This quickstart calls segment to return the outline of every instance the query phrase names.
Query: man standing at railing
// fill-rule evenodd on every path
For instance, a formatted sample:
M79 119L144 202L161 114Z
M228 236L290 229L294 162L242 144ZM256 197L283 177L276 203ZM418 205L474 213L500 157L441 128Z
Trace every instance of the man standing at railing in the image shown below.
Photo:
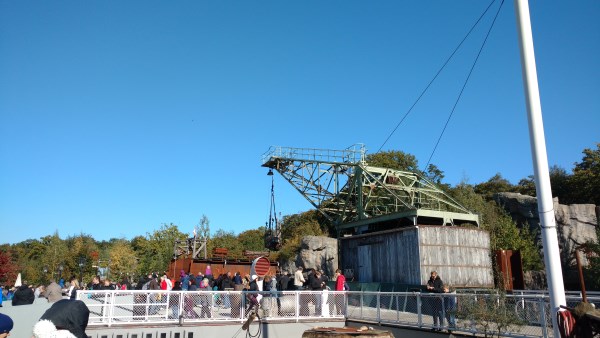
M297 270L294 275L294 285L296 290L302 290L305 282L305 279L303 275L303 269L302 267L298 267Z
M346 281L345 277L340 269L337 269L334 276L336 281L336 285L335 290L337 292L346 291L345 289ZM335 297L335 301L336 311L337 315L345 315L345 298L344 300L345 295L343 294L336 293Z
M321 274L318 270L314 269L312 273L308 275L310 289L313 291L312 297L314 301L315 307L315 316L322 316L322 295L323 289L325 285L321 278Z
M430 297L433 322L433 330L437 331L441 331L441 328L443 325L442 308L443 304L442 297ZM427 290L434 293L444 293L443 289L444 285L443 282L439 276L436 271L432 271L429 279L427 283Z
M445 315L448 325L448 329L450 333L456 326L456 321L455 317L456 309L456 292L453 287L452 291L448 286L443 286L443 292L447 295L444 295L444 305Z

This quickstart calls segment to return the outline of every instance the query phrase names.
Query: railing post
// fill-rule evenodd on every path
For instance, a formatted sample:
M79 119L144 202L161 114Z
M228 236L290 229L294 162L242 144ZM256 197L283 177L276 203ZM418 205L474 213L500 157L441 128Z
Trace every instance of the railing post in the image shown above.
M395 296L396 303L396 307L397 323L401 322L400 321L400 315L399 300L400 294L398 293L396 293L396 298Z
M115 291L111 291L109 295L108 293L108 300L109 300L107 312L109 313L108 322L108 323L109 328L112 324L114 316L114 305L116 298L116 293Z
M296 319L297 323L299 321L300 313L300 296L299 298L300 291L296 290L295 293L295 311Z
M540 312L540 324L542 329L543 337L548 337L548 333L547 326L546 317L545 304L546 304L545 300L545 296L541 296L538 301L540 309L539 314ZM559 337L554 337L557 338Z
M364 318L363 314L364 302L364 291L361 291L360 298L360 318L362 319Z
M343 291L343 300L345 307L344 305L344 310L343 312L346 319L348 319L348 307L349 303L348 299L348 295L347 291Z
M421 328L422 326L422 303L421 294L419 291L417 294L416 292L417 300L417 307L418 323L418 327Z
M378 291L376 300L377 300L376 304L377 310L377 321L380 325L381 321L381 299L380 301L381 293L379 292Z

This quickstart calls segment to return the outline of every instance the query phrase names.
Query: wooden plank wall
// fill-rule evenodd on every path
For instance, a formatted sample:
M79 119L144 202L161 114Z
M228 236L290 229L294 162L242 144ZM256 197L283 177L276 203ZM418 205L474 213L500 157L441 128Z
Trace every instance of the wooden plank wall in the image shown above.
M492 266L489 247L490 243L488 233L477 228L469 228L442 226L419 226L391 230L369 234L347 237L340 239L341 253L341 268L345 271L353 271L355 281L364 282L398 283L403 284L421 285L425 284L429 277L430 271L436 270L446 284L459 287L493 287Z
M441 226L419 226L419 239L421 251L421 280L426 281L429 277L430 271L436 270L446 285L462 287L493 287L492 263L490 253L490 241L489 234L485 231L475 228Z
M410 284L420 284L420 273L418 239L417 227L410 227L357 236L341 238L341 258L343 270L352 269L354 273L354 281L367 282L376 282Z

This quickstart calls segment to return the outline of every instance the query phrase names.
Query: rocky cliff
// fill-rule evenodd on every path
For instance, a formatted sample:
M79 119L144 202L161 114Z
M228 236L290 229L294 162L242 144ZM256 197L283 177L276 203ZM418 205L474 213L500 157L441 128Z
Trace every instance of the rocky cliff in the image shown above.
M335 271L338 267L338 248L337 239L328 237L318 236L306 236L302 239L300 252L298 254L296 260L285 262L280 262L282 269L292 273L295 271L297 266L300 266L306 269L319 269L325 273L329 277L333 276Z
M563 266L573 266L575 258L574 253L577 246L588 241L597 241L596 230L600 216L600 207L590 204L561 205L556 197L554 203L555 218L557 227L559 244ZM540 224L538 213L537 198L517 193L499 193L494 196L497 203L505 208L505 209L517 223L519 227L528 226L533 233L537 233L539 238L540 234L539 228ZM582 262L585 266L587 262L584 257Z

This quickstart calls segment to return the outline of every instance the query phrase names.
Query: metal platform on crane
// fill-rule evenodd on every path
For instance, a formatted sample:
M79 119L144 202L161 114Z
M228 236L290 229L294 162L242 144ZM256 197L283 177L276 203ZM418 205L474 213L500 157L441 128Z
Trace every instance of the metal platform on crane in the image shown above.
M262 156L262 166L278 172L319 211L336 226L340 235L350 232L356 234L404 226L423 224L432 225L457 225L470 224L478 226L479 218L420 173L370 166L366 160L366 151L364 145L358 144L342 150L306 148L272 147Z

